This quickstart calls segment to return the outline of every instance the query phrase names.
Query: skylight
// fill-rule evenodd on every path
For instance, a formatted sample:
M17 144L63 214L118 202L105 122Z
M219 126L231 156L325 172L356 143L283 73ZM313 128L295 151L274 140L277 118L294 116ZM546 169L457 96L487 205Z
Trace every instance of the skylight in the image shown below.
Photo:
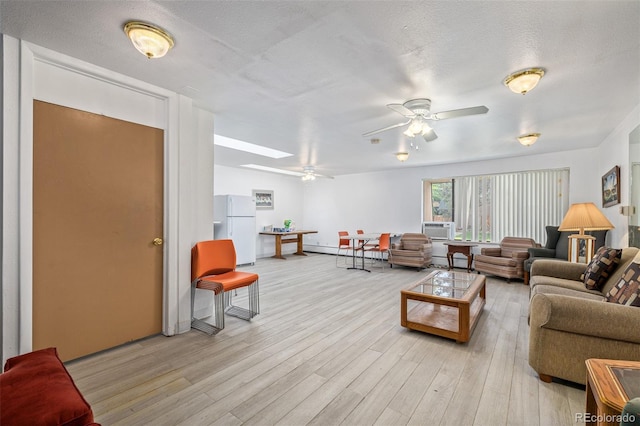
M241 166L244 167L263 171L276 173L283 174L300 177L304 175L304 173L291 171L287 170L252 164L245 164Z
M277 150L254 144L223 136L214 134L214 145L220 146L233 149L264 156L277 159L292 156L292 154Z

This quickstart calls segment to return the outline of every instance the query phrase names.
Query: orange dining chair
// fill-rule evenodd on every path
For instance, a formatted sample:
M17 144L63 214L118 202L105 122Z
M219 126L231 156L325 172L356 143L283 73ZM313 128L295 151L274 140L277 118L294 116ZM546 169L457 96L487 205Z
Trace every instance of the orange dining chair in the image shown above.
M366 243L368 244L364 244L364 249L369 248L377 246L377 244L371 243ZM363 247L364 240L358 240L358 245L359 247ZM364 231L360 229L356 230L357 234L364 234Z
M372 248L376 247L378 245L374 243L367 243L366 244L364 240L358 240L358 243L356 247L354 244L354 250L357 251L363 251L362 256L363 268L364 266L364 262L365 252L369 251ZM361 228L356 231L357 234L364 234L364 232Z
M339 239L339 244L338 249L336 255L336 267L338 267L338 260L341 253L344 249L345 253L343 256L346 256L348 253L351 249L353 254L354 247L351 244L351 240L347 238L342 238L348 236L348 231L338 231ZM347 265L347 261L345 258L345 266Z
M192 262L191 268L192 288L191 302L192 316L191 327L212 335L217 333L224 328L224 313L245 320L249 320L259 313L259 301L258 274L236 271L236 251L232 240L227 239L198 242L191 250ZM214 305L213 324L206 322L204 318L195 318L194 308L196 289L213 291L214 297ZM242 287L248 287L248 308L239 307L232 304L232 291Z
M378 244L374 247L366 249L367 252L373 253L374 259L379 257L380 264L382 269L384 269L384 253L387 253L390 248L390 233L384 233L380 235Z

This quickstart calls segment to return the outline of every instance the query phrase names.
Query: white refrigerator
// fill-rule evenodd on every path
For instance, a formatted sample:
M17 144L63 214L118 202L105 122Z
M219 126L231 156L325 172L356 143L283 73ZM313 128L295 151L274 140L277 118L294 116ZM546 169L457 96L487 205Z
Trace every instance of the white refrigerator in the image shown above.
M229 239L233 240L236 252L236 265L254 264L256 259L256 220L255 216L256 212L255 200L252 196L230 195L218 195L214 197L214 239Z

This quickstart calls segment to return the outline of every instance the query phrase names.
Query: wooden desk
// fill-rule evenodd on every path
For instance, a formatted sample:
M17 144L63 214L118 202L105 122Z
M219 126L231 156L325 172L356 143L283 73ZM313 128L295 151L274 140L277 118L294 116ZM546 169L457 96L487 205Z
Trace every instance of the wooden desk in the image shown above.
M460 242L448 242L443 244L448 246L447 257L448 265L448 269L451 270L453 269L453 256L455 253L459 253L467 257L467 272L471 272L473 259L473 255L471 252L471 248L477 246L477 244Z
M636 361L610 360L602 359L586 359L587 374L586 397L586 413L587 418L584 419L586 425L604 425L608 426L619 425L620 421L620 415L625 405L630 399L624 390L611 368L612 367L636 369L640 369L640 362Z
M291 243L297 243L297 250L294 254L296 255L305 256L307 255L303 252L303 235L317 233L317 231L303 230L298 231L279 232L269 231L259 232L260 235L271 235L275 236L275 252L276 254L272 257L280 259L286 259L282 254L282 244ZM289 238L283 239L283 236L295 236L295 238Z

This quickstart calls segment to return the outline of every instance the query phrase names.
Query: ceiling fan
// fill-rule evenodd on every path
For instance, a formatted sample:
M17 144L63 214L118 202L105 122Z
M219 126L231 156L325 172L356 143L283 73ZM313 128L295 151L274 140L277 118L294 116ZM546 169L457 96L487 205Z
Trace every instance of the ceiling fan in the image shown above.
M302 177L303 182L304 181L312 181L316 179L317 177L322 178L326 178L331 179L335 178L332 176L324 175L316 173L314 166L306 166L303 168L304 174Z
M363 134L365 137L386 131L395 128L408 125L408 127L403 133L411 138L421 134L425 141L428 142L435 140L437 136L433 129L429 126L428 122L471 115L482 114L488 112L487 106L478 106L454 110L444 111L433 113L430 111L431 107L431 99L422 98L407 101L402 104L388 104L387 107L407 118L407 121L396 124L372 131Z

